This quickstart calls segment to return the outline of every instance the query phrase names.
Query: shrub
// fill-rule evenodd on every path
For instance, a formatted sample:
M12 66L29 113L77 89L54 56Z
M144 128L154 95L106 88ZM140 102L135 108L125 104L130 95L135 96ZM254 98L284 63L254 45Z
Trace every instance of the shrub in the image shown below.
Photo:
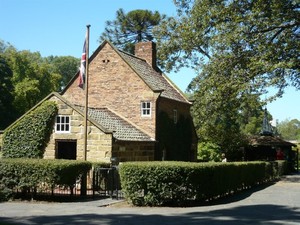
M45 148L53 128L54 119L57 113L57 107L55 103L50 101L46 101L28 114L27 114L18 121L11 127L5 130L3 137L3 158L42 158L44 153Z
M212 161L217 162L221 162L221 151L220 147L216 144L211 142L202 142L198 143L197 159L201 162L207 162Z
M1 159L0 162L0 191L5 198L11 197L16 190L20 190L24 192L28 191L33 192L39 189L48 189L53 187L56 185L65 185L71 187L75 184L76 179L83 174L87 173L91 169L92 165L90 162L83 161L67 160L56 160L34 159Z
M184 205L191 201L195 202L212 199L232 193L271 179L274 177L274 172L268 171L268 167L273 169L272 165L264 162L251 162L229 163L199 163L177 162L126 162L120 168L120 172L122 188L128 201L135 205L146 205L150 206L171 205Z

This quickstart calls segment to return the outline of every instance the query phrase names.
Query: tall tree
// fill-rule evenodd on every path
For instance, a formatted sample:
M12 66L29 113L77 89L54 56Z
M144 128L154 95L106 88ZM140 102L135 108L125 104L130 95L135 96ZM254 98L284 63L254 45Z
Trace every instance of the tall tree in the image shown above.
M41 56L39 52L19 51L10 45L3 48L3 54L7 60L7 64L12 72L12 76L11 80L13 87L13 97L14 95L13 105L15 109L15 113L11 113L15 115L15 119L21 115L32 107L51 92L59 89L59 81L61 78L60 74L51 71L51 65Z
M299 55L300 44L299 39L299 12L299 2L291 0L269 0L265 1L245 0L175 0L178 16L164 21L154 31L160 51L159 56L162 61L166 70L176 70L188 66L194 68L198 73L197 77L192 81L189 87L190 91L194 92L195 99L194 108L196 126L198 127L199 136L224 146L229 150L242 137L241 116L245 106L250 107L252 112L257 106L251 104L253 96L259 96L267 91L270 86L277 87L278 91L274 98L283 94L284 88L291 84L300 90Z
M166 66L167 69L189 65L198 69L201 64L201 59L206 59L206 62L219 63L215 60L216 56L222 57L230 54L240 68L240 72L243 76L240 79L246 78L258 87L267 87L273 84L282 91L287 84L287 80L291 80L293 85L300 89L299 62L299 46L300 5L297 1L289 0L270 0L264 1L246 0L238 1L218 0L214 1L206 0L175 0L178 14L178 18L171 18L156 29L155 34L162 51L160 52L167 61ZM220 72L225 68L219 68ZM232 70L235 69L235 65L233 65Z
M248 84L244 89L249 87L253 90L264 90L270 86L274 86L278 88L278 96L282 95L284 88L291 82L296 88L300 88L299 58L300 40L299 42L300 30L300 5L298 1L290 0L269 0L265 1L247 0L175 0L178 14L178 18L171 18L161 24L155 32L156 37L161 50L159 55L162 59L166 60L165 67L168 70L185 66L190 66L198 69L202 69L202 63L209 63L218 67L220 72L229 66L225 64L219 64L223 57L231 57L235 63L232 62L230 70L238 73L237 80ZM214 76L218 76L217 72Z
M13 94L13 86L11 81L13 74L13 73L10 68L5 57L0 53L0 130L4 129L15 119L14 114L14 108L12 104L14 99Z
M50 56L45 58L41 56L39 52L19 51L13 46L0 40L0 112L1 116L0 121L0 129L4 128L46 96L53 91L60 91L65 86L78 70L79 64L79 59L69 56Z
M131 53L135 52L134 51L134 43L145 41L150 41L154 39L152 32L152 29L160 23L166 16L161 14L157 11L152 12L148 10L135 10L131 11L126 14L123 9L119 9L116 13L116 19L111 21L106 21L106 26L105 30L100 37L100 41L104 40L104 39L108 40L120 48Z
M277 129L279 133L282 137L283 138L287 140L300 140L300 121L296 119L292 119L292 120L287 119L283 121L278 123L277 125Z
M46 58L46 61L50 64L53 69L52 68L51 72L56 73L61 75L60 85L60 89L62 89L69 83L72 78L77 72L79 67L79 63L80 61L79 59L72 56L50 56Z

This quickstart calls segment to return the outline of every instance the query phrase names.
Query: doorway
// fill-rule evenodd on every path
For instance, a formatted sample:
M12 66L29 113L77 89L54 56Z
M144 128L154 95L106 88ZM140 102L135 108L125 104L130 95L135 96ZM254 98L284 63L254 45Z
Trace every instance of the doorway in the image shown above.
M56 159L63 159L76 160L77 150L77 140L57 140L55 141L56 153Z

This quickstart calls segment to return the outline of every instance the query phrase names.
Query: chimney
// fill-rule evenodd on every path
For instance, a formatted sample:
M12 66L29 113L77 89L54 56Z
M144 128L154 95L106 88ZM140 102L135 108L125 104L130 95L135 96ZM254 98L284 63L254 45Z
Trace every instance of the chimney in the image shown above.
M139 42L135 44L135 56L139 57L140 58L145 59L148 64L152 66L153 69L155 69L157 68L156 63L156 45L154 42L150 41L148 42Z

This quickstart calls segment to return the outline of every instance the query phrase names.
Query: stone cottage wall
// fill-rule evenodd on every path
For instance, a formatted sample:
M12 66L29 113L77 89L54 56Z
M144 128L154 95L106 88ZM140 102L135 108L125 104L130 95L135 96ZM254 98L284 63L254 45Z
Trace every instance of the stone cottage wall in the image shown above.
M117 157L120 162L133 161L152 161L154 160L154 156L155 142L129 142L119 141L113 144L113 157Z
M84 137L84 121L83 116L69 106L62 102L58 98L54 97L50 100L57 102L59 108L58 113L60 115L69 115L71 120L71 133L55 133L55 130L53 126L53 131L50 137L50 140L45 150L44 157L46 159L54 159L56 154L55 150L56 148L55 144L55 140L77 140L77 155L76 159L82 160L84 155L83 153ZM88 126L87 154L87 161L105 161L109 162L111 157L112 141L112 134L107 134L102 131L91 123L89 121Z

